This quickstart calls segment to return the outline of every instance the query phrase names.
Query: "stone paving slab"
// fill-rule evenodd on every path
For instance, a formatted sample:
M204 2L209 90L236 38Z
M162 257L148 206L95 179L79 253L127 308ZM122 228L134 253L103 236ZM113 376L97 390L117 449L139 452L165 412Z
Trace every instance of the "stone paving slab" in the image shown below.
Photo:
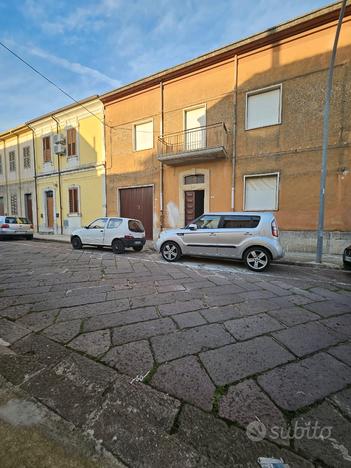
M109 330L102 330L94 332L81 334L71 341L70 340L69 346L74 349L87 354L91 356L97 357L107 352L111 345L111 335Z
M258 383L270 396L275 403L282 408L291 411L299 409L312 404L333 393L342 389L351 383L351 368L343 364L329 355L324 353L320 353L297 362L290 363L285 366L271 370L258 378Z
M234 344L213 350L201 353L200 358L212 379L218 385L224 385L238 381L244 378L275 367L294 359L294 356L279 345L271 337L259 337L248 341Z
M290 307L292 308L287 308L276 310L270 311L269 314L280 322L287 326L292 326L311 321L320 319L320 316L314 313L304 309L300 307Z
M229 332L238 340L246 340L254 337L260 335L266 334L283 328L283 325L273 318L266 314L260 314L248 317L240 319L232 320L225 322L224 325Z
M140 340L142 341L133 342L111 348L101 360L120 372L135 377L140 375L144 375L154 368L154 361L150 346L147 340Z
M350 366L351 366L351 343L346 343L335 347L329 348L328 353L332 355Z
M174 322L169 318L164 318L158 319L119 327L120 328L114 328L112 332L112 341L113 345L119 345L134 341L152 337L156 335L160 335L168 333L176 330L176 326Z
M6 319L0 319L0 337L5 343L11 344L23 337L31 333L29 329L22 326Z

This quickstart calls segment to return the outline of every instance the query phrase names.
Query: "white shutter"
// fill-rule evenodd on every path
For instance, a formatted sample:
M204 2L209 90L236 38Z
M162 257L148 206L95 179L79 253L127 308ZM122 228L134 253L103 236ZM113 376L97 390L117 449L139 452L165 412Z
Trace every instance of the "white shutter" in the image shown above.
M143 150L153 148L153 121L149 121L151 122L147 122L135 125L135 150L140 151L138 150Z
M280 113L281 87L273 89L261 93L249 94L247 97L247 129L255 128L278 124L280 123Z
M249 211L264 210L275 210L279 207L277 206L278 182L278 175L271 175L273 176L251 177L245 177L245 210Z
M194 150L204 148L206 145L206 128L204 128L206 125L206 107L200 107L195 109L189 110L185 112L185 146L187 150ZM197 131L196 129L200 127L203 127Z

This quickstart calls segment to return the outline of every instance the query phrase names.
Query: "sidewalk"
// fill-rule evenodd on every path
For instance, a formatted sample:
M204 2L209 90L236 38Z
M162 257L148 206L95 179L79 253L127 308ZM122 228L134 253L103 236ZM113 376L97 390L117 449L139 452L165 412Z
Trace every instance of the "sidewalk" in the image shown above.
M292 265L318 267L341 269L342 267L342 255L323 255L323 260L322 264L316 263L316 253L298 252L286 252L284 258L275 263L278 263ZM44 234L34 233L34 239L38 240L47 241L63 242L70 243L70 235L50 234ZM153 250L153 241L146 241L146 250Z

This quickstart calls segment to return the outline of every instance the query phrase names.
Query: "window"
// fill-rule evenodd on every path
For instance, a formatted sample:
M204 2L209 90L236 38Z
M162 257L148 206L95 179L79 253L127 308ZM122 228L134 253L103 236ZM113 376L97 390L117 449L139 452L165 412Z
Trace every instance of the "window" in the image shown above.
M227 215L222 218L221 228L234 229L239 229L256 228L258 225L260 221L260 216L249 216L231 215Z
M245 176L245 204L244 208L246 211L255 210L278 210L278 187L279 181L278 174L267 174L269 175L251 176Z
M88 227L90 228L88 229L104 229L107 221L107 218L99 218L91 223Z
M247 93L246 100L246 130L262 127L279 124L281 123L281 100L282 88L280 84L279 86L267 88L260 90Z
M31 167L30 152L30 147L28 146L24 147L23 148L23 166L26 170L27 169Z
M78 187L71 187L73 188L69 188L69 213L71 214L75 214L79 213L79 191Z
M135 151L138 151L153 148L153 121L143 123L134 125L134 147Z
M74 128L69 128L67 131L67 155L68 157L72 157L76 156L76 129Z
M122 222L122 220L118 218L111 218L109 221L108 226L107 224L107 229L115 229L119 227Z
M184 176L184 184L188 185L189 184L203 184L205 181L204 175L202 174L198 174L194 175Z
M10 172L15 172L16 170L15 152L16 151L10 151L9 154L9 168Z
M19 223L22 224L31 224L31 223L28 219L28 218L23 217L19 217L18 220Z
M17 199L17 194L11 194L10 199L11 213L12 215L16 215L18 214Z
M206 109L204 106L198 108L185 111L185 149L189 151L194 150L200 149L206 147Z
M128 229L132 232L142 233L144 232L144 228L141 222L137 220L129 220L128 223Z
M13 217L6 217L5 219L5 223L8 224L17 224L17 218Z
M0 155L0 175L4 174L3 173L3 168L2 155Z
M45 136L47 137L43 137L42 141L43 147L43 159L44 163L52 162L51 161L51 147L50 136Z
M217 215L205 215L200 218L194 221L194 225L195 223L199 229L217 229L219 225L219 223L221 216Z

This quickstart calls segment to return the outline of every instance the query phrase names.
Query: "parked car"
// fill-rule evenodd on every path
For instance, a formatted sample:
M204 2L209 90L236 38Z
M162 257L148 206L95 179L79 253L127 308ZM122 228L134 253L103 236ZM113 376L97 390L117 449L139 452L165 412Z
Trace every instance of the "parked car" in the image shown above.
M344 269L349 270L351 270L351 245L347 247L346 247L343 253L343 263Z
M87 226L83 228L75 230L71 235L71 244L74 249L80 249L85 245L91 245L99 247L112 247L113 252L119 254L124 253L125 248L132 248L138 252L142 250L146 241L144 228L142 224L139 220L117 217L103 217L95 220Z
M29 220L25 217L9 216L0 216L0 239L7 239L13 237L24 237L28 240L33 239L33 226Z
M284 252L279 240L279 233L277 223L272 213L250 212L222 212L204 214L198 218L184 228L167 230L161 233L156 243L156 248L167 262L175 262L183 255L236 259L244 261L247 267L253 271L260 272L268 268L271 261L283 257Z

